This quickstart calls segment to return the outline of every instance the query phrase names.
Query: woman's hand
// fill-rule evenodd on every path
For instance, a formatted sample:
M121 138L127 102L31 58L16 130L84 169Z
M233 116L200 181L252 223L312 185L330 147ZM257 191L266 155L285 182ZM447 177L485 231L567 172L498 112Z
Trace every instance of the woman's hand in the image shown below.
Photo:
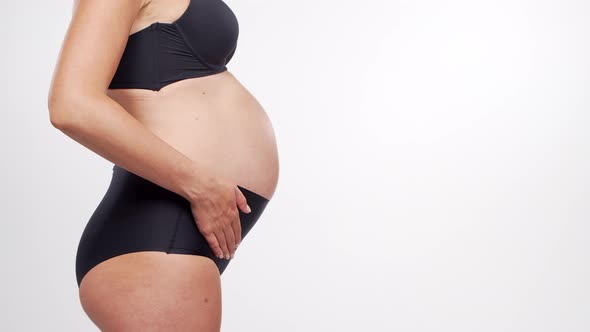
M237 186L237 185L224 178L215 176L210 178L205 184L201 183L200 192L203 193L194 198L190 199L191 210L197 226L199 230L206 240L214 253L217 257L229 259L233 257L236 249L241 240L241 226L239 216L238 207L246 213L250 213L251 211L244 196Z

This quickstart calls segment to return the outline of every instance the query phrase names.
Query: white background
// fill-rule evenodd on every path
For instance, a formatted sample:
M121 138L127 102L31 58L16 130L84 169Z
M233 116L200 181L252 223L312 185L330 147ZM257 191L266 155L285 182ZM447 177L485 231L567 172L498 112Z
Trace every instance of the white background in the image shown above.
M222 277L224 305L222 331L470 331L590 331L590 225L590 91L590 1L554 0L439 1L227 0L240 22L239 46L228 68L264 105L276 132L282 172L274 198ZM112 174L111 164L51 126L46 101L50 78L71 15L72 1L1 1L2 33L0 57L1 219L0 331L96 331L79 304L74 265L76 247L85 223L103 195Z

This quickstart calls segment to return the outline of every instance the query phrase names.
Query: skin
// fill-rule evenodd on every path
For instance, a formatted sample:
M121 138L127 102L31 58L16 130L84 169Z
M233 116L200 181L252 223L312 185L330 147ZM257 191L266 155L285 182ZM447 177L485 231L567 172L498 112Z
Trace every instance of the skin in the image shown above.
M248 213L247 201L236 185L247 188L270 200L278 182L279 163L274 131L266 113L254 96L228 71L214 75L178 81L158 91L135 89L108 89L129 36L154 22L172 22L183 13L189 0L75 0L72 16L55 69L48 96L48 106L51 124L79 143L112 162L186 198L190 202L197 226L217 255L230 259L241 239L238 209ZM120 255L102 262L87 273L80 286L80 302L92 321L103 331L219 331L221 322L221 290L219 273L213 261L207 257L146 251Z

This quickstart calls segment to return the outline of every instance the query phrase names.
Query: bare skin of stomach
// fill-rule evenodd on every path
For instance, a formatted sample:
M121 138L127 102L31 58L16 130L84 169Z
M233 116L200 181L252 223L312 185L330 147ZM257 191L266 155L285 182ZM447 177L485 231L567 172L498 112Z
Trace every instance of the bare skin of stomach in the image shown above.
M217 174L233 180L237 184L271 200L278 182L279 170L278 150L272 125L264 109L252 94L228 70L217 74L181 80L168 85L157 91L142 89L108 89L107 94L150 130L180 152Z

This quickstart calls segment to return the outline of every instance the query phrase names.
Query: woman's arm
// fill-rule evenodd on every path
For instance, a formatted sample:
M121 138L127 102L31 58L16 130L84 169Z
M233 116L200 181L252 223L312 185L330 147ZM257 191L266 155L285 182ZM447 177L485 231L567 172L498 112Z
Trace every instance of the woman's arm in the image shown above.
M51 123L68 136L110 161L164 188L177 193L190 201L197 226L217 256L231 259L241 238L241 226L237 208L249 213L250 209L244 196L235 183L210 171L189 158L158 137L132 116L119 104L106 94L126 45L129 33L136 17L150 0L75 0L73 15L62 46L49 91L48 102Z
M74 6L73 16L65 37L54 73L48 97L48 106L51 124L81 144L114 163L190 200L195 199L202 194L202 188L210 186L214 179L211 173L155 135L132 116L118 103L106 95L106 90L115 72L126 44L129 33L135 18L148 0L79 0Z

